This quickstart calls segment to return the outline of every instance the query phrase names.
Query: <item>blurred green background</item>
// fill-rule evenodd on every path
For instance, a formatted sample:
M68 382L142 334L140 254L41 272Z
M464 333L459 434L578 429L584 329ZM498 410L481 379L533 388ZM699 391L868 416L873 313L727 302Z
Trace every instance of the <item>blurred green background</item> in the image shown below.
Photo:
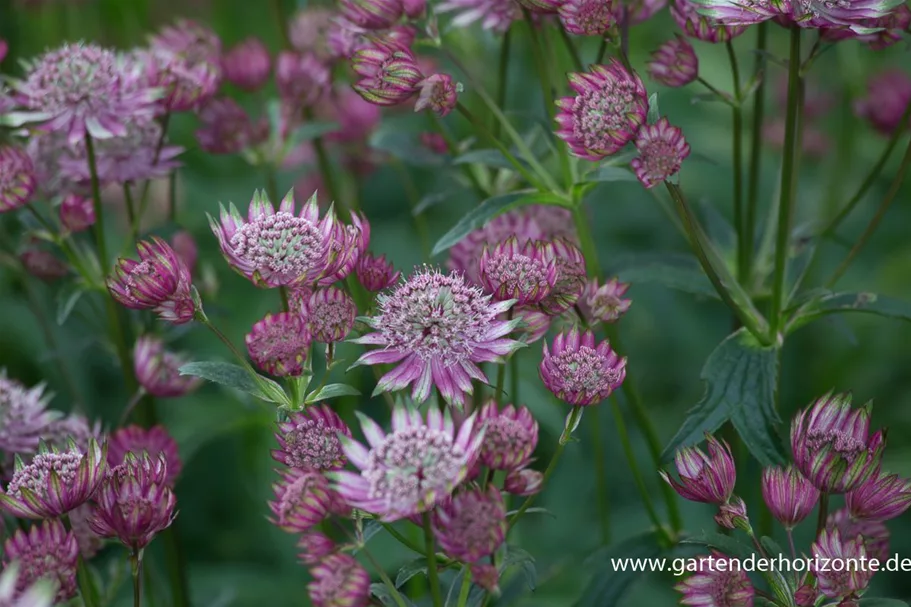
M177 524L189 562L187 573L197 605L306 605L307 570L296 562L294 537L276 529L265 520L276 464L270 457L274 411L211 384L189 398L158 402L158 413L180 444L185 467L177 489L180 513ZM875 398L874 425L890 427L886 468L911 476L911 326L871 316L819 321L789 338L782 360L781 411L784 420L827 390L852 390L858 402ZM142 0L56 1L35 8L0 0L0 34L12 47L2 71L16 73L15 59L26 58L64 40L94 40L123 48L144 43L147 34L180 15L208 23L228 46L252 34L260 37L276 52L282 43L271 4L244 0ZM730 331L731 315L716 301L703 300L656 284L634 284L629 293L635 304L619 325L634 380L665 443L704 391L699 371L705 358ZM46 380L56 395L54 407L69 409L69 390L53 357L64 354L86 406L109 425L115 424L127 400L112 353L95 340L82 303L63 328L54 323L60 287L31 283L33 301L14 275L0 270L0 367L28 384ZM599 544L589 419L583 419L579 443L572 443L541 502L556 518L531 514L513 539L537 559L535 591L528 592L521 574L505 582L503 605L558 607L573 605L592 576L609 574L581 564ZM825 53L810 76L837 104L818 124L832 141L825 157L803 161L795 224L800 227L830 216L845 201L879 155L885 141L851 115L851 102L863 93L866 77L890 65L909 65L907 43L877 53L850 41ZM279 305L277 293L259 291L224 265L205 219L223 200L245 208L254 188L265 186L263 175L234 157L209 157L194 147L194 117L182 116L172 124L172 139L187 148L179 178L179 223L196 236L203 262L213 267L221 290L207 305L210 316L238 344L254 322ZM719 103L693 101L701 89L666 89L646 80L650 92L659 92L661 112L683 130L694 152L681 173L681 184L690 199L701 204L717 235L729 237L731 140L730 109ZM599 185L587 198L603 266L615 271L633 254L688 250L652 197L637 182ZM841 291L865 290L911 300L910 184L906 184L878 233L842 281ZM400 172L389 162L381 162L377 170L355 186L372 225L372 251L388 255L403 272L423 262ZM649 527L624 458L609 413L600 414L610 489L610 521L615 542ZM520 352L522 401L533 409L543 429L537 456L541 467L548 460L567 413L548 397L537 378L540 344ZM520 26L507 88L509 109L545 117L524 31ZM446 35L449 48L492 87L497 39L475 26ZM648 23L632 28L629 46L633 64L641 70L649 52L677 30L666 9ZM895 172L898 152L840 234L852 242L868 222ZM650 574L638 581L625 605L673 605L672 578ZM228 359L223 347L198 326L172 335L176 346L199 360ZM730 89L730 73L724 48L696 42L702 76L720 88ZM477 202L465 192L426 212L433 241ZM762 218L775 189L780 158L773 146L766 146L762 166ZM911 583L906 576L878 574L871 595L911 599ZM370 545L391 572L413 557L380 535ZM453 187L435 169L408 168L422 195ZM892 551L911 557L911 525L907 516L891 522ZM713 529L711 508L681 502L688 530ZM387 117L394 128L416 133L427 127L423 117L396 110ZM828 242L813 275L825 278L847 249ZM751 30L735 41L744 73L753 70L755 33ZM633 432L636 449L659 508L658 481L639 435ZM31 309L42 308L61 351L51 352ZM740 492L757 495L758 469L740 471ZM382 401L362 398L342 405L384 416ZM779 56L787 50L783 31L774 26L770 51ZM307 169L280 174L280 190L288 189ZM581 46L585 61L594 58L598 41L586 40ZM774 87L783 75L783 69L769 62L766 70ZM445 122L467 137L466 124L453 113ZM798 529L798 546L809 547L810 525ZM283 2L279 9L286 15L295 9L295 2ZM164 580L159 561L153 565L153 579ZM780 114L773 94L768 95L769 111ZM463 98L475 104L469 87ZM107 558L121 558L116 548Z

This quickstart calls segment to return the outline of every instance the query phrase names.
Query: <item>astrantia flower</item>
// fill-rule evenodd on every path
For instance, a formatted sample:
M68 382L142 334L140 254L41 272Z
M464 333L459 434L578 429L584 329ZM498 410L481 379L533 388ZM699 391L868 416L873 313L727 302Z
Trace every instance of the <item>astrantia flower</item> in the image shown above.
M333 540L321 532L312 530L302 534L296 546L301 551L297 554L301 562L307 565L315 565L322 561L328 556L335 552L337 548Z
M703 15L709 18L709 23L739 26L757 23L778 17L789 18L791 11L791 0L689 0L695 7L697 14Z
M370 575L351 555L340 553L330 555L310 570L312 580L307 586L310 599L314 607L364 607L369 602L370 594Z
M313 469L291 468L281 472L282 479L273 485L275 499L268 504L273 516L271 520L276 526L290 533L303 533L322 522L330 512L338 511L341 507L341 502L321 472Z
M303 54L290 51L282 51L277 58L276 69L276 81L279 93L284 102L297 109L309 108L315 105L329 90L331 82L331 74L328 66L313 54Z
M106 279L107 287L113 298L126 307L133 309L152 309L161 319L177 324L183 324L193 320L197 307L190 271L169 244L157 236L152 236L150 241L140 241L137 245L140 261L121 258L115 267L113 274Z
M461 275L443 274L433 268L419 270L390 292L378 295L378 314L364 321L375 331L352 341L381 347L362 355L355 364L397 364L396 368L381 377L375 392L402 390L412 384L412 398L419 403L427 400L434 385L450 404L461 407L466 393L473 393L472 378L486 382L487 378L476 364L483 362L499 362L522 345L507 337L519 321L498 321L498 316L511 308L513 301L493 302L478 288L467 285Z
M350 462L360 470L360 474L347 471L329 472L339 494L352 506L377 515L387 523L425 512L447 499L455 488L465 477L477 459L484 436L483 431L474 433L475 417L471 416L464 421L457 432L448 409L444 415L435 407L428 411L426 424L417 410L396 406L392 416L392 432L387 434L373 421L358 413L362 430L370 447L365 446L347 437L341 437L344 451Z
M322 276L314 283L318 286L327 287L345 279L354 271L356 265L362 254L366 252L370 242L370 225L365 215L355 212L351 212L351 225L346 225L339 222L334 223L329 244L328 262Z
M75 144L88 134L97 140L126 135L128 126L132 121L150 118L154 113L154 103L160 93L147 85L140 76L138 64L107 49L91 44L65 44L60 48L47 52L32 63L22 81L15 83L17 97L23 105L26 117L39 124L41 129L65 134L69 144Z
M814 558L811 562L810 569L817 579L820 592L828 598L837 599L855 595L866 588L874 571L864 571L860 564L860 559L867 556L861 536L843 537L837 528L827 529L822 531L811 549ZM818 563L826 563L826 567L820 567Z
M224 79L237 87L247 91L256 91L265 84L269 77L271 69L271 58L268 50L262 42L257 37L248 37L230 49L222 56L221 61Z
M268 125L266 121L253 122L249 114L233 99L225 97L217 97L206 102L197 113L202 127L195 132L196 138L203 150L213 154L234 154L263 142L268 136Z
M0 451L13 454L18 453L25 454L35 452L38 448L41 437L47 426L60 416L59 412L51 411L46 408L52 396L44 393L45 385L41 383L29 389L18 381L7 377L6 368L0 368Z
M569 331L558 334L554 339L551 347L545 342L543 348L543 359L539 368L539 373L546 387L559 399L574 406L587 406L597 404L608 397L625 379L627 358L621 358L611 348L607 339L596 345L594 334L590 331L581 332L575 327Z
M108 464L113 468L123 463L128 453L132 453L139 458L144 452L157 461L159 456L164 456L167 466L167 481L170 486L174 484L182 469L182 462L179 456L178 445L163 425L157 425L147 429L136 425L131 425L117 430L109 437Z
M867 120L880 133L887 136L891 135L899 128L905 129L911 125L911 118L905 118L905 125L901 121L911 101L911 78L904 70L894 69L882 72L870 78L867 84L867 96L855 102L854 110L857 115Z
M342 17L359 27L371 30L381 30L391 27L402 17L404 9L402 0L340 0L339 7Z
M869 33L872 28L866 25L870 20L875 20L886 16L894 9L900 5L905 4L905 0L844 0L840 2L833 2L829 0L791 0L791 16L793 20L803 27L820 28L839 26L843 26L859 33Z
M541 309L546 313L552 316L557 316L574 306L583 291L586 278L586 269L585 260L579 248L567 239L563 238L556 238L552 242L554 248L557 274L556 280L549 294L539 302Z
M869 28L870 32L860 33L847 27L825 28L820 30L823 40L834 42L847 39L851 39L866 43L872 50L880 50L896 44L902 40L903 33L911 27L911 9L905 3L886 15L877 19L859 20L858 25Z
M531 344L537 342L545 336L551 325L552 317L542 311L536 306L532 307L529 306L525 307L517 307L513 313L513 318L521 320L516 329L516 335L526 344Z
M893 519L904 513L911 505L911 481L902 478L897 475L889 475L877 469L865 482L846 495L846 505L851 515L855 518L860 519L882 521Z
M316 289L310 296L306 305L306 319L310 332L314 340L321 343L330 343L342 341L350 332L353 327L357 311L356 305L349 295L337 287L331 287Z
M597 277L587 281L577 304L583 315L586 322L590 325L600 322L611 323L615 322L630 309L632 300L623 298L631 284L621 282L615 277L599 286Z
M492 484L486 491L479 488L468 489L456 494L450 502L442 505L434 511L432 522L434 534L443 552L450 557L468 563L474 562L495 553L504 540L507 528L506 508L499 489Z
M149 51L145 57L148 73L153 83L164 90L165 96L162 101L163 110L171 111L184 111L197 108L215 94L222 79L221 58L221 43L217 35L209 28L189 20L181 19L164 28L151 38Z
M446 116L457 105L457 97L462 85L453 82L451 75L438 73L427 77L418 84L418 98L415 104L415 111L421 111L428 108L441 116Z
M561 0L516 0L522 7L536 14L535 16L543 15L556 14L561 4Z
M76 596L77 587L76 576L78 554L78 545L72 532L68 532L60 520L50 520L32 525L29 530L18 529L4 544L4 569L14 562L19 564L18 578L15 583L16 590L23 593L31 586L40 581L49 582L57 588L54 603L63 603ZM7 605L22 605L22 598L20 594L19 602L3 603ZM6 594L5 589L0 588L0 596Z
M697 10L698 6L693 0L674 0L670 8L670 12L674 20L687 36L706 42L713 43L726 42L742 34L746 29L746 25L724 25L702 14Z
M481 410L478 416L478 425L485 428L485 439L480 451L480 462L490 468L498 470L512 470L525 466L529 461L538 441L538 424L528 409L524 406L516 407L509 403L500 411L495 400L490 400Z
M300 376L304 371L312 339L306 321L299 313L282 312L277 314L268 314L255 324L245 338L248 352L253 362L260 370L275 376Z
M33 163L29 155L21 148L4 144L0 149L0 213L11 211L21 207L28 203L37 186L37 180Z
M770 467L764 469L762 475L762 493L765 503L774 517L787 529L791 529L805 519L813 510L819 499L819 491L794 468L790 466L786 468Z
M217 237L224 256L232 268L262 288L312 283L325 274L335 219L332 210L321 220L315 193L296 216L293 192L287 193L277 212L264 192L257 191L253 195L246 222L232 203L229 212L221 206L220 223L209 217L210 226Z
M175 517L176 498L168 481L167 462L163 454L153 457L146 453L139 455L128 453L122 463L113 469L94 498L95 506L89 525L96 534L103 537L115 537L133 551L141 550L150 543L156 535L171 525Z
M889 549L890 532L882 521L864 520L854 519L847 508L842 508L829 515L826 522L826 528L830 530L837 529L842 538L849 538L861 537L865 551L868 557L878 559L881 563L886 561L891 556Z
M317 110L320 115L338 124L338 130L326 134L326 139L344 143L360 142L369 137L379 123L383 112L380 107L366 101L348 86L335 88L328 101L318 106Z
M640 129L634 143L640 155L630 161L630 165L645 188L651 188L663 182L679 172L683 160L690 155L690 147L684 138L680 129L671 125L666 118L662 117L655 124L645 125Z
M339 434L351 437L351 431L336 413L326 405L313 405L300 412L291 413L288 421L279 425L280 432L275 435L281 448L272 451L272 458L292 468L309 469L324 471L339 469L345 465L346 461L339 438Z
M382 41L376 41L368 47L359 50L352 56L352 67L360 78L353 87L366 101L383 106L390 106L404 102L418 91L418 85L424 78L414 55L407 47L394 43Z
M635 74L630 74L618 60L612 59L609 65L595 65L590 72L569 74L570 87L577 93L574 97L564 97L557 100L556 105L560 109L555 119L560 127L555 133L568 144L573 155L590 160L598 160L615 153L634 138L640 126L644 125L648 109L647 93L641 79Z
M494 31L501 34L508 30L512 23L522 18L521 7L513 0L446 0L437 7L437 11L442 13L452 12L457 13L451 23L454 28L461 28L479 21L482 29Z
M173 249L181 259L192 274L195 268L198 257L198 249L191 233L185 230L178 230L172 236L170 242Z
M799 413L794 419L791 426L791 444L796 466L807 479L821 491L832 493L843 493L854 490L864 482L878 466L885 446L885 436L882 430L870 436L871 403L859 409L851 409L851 394L834 394L830 393Z
M573 34L587 36L598 36L607 33L614 22L613 7L613 0L566 0L559 5L558 12L561 23L566 31Z
M713 550L711 557L701 557L697 559L698 571L676 585L675 589L682 594L681 604L703 607L752 607L755 591L746 572L729 556Z
M492 248L485 247L479 263L480 279L487 291L491 293L496 300L516 300L517 305L537 304L549 295L557 280L556 255L553 245L549 242L528 240L523 245L519 245L518 238L514 235Z
M693 48L685 38L678 36L666 42L653 52L647 67L649 75L653 80L670 87L681 87L695 80L698 75L698 59Z
M13 516L32 519L53 518L62 515L86 502L95 492L107 472L106 452L108 445L101 446L92 438L85 452L77 449L73 442L67 450L50 449L41 451L26 465L17 457L14 475L4 491L0 495L0 507Z
M677 493L687 500L720 505L729 501L733 493L736 477L734 460L727 443L707 434L708 455L696 446L680 448L675 455L676 468L681 480L676 482L666 471L659 472L663 479L674 488Z
M309 4L294 13L290 18L287 25L288 38L292 48L300 52L313 52L327 54L327 35L338 15L335 10L325 7Z
M75 194L69 194L62 201L59 208L59 217L61 225L64 229L70 233L75 233L83 231L95 224L96 219L92 199Z
M18 561L14 561L5 565L0 573L0 604L9 607L50 607L55 601L57 584L50 580L42 580L32 585L25 581L24 576L28 574L22 571L22 564Z
M523 468L521 469L513 470L508 473L504 481L504 489L511 494L521 496L528 496L536 494L541 491L543 484L543 473L529 468Z
M146 392L153 396L161 398L171 398L183 396L197 389L202 384L202 379L194 376L181 375L178 369L190 360L184 355L166 350L164 343L161 339L153 335L145 335L138 338L134 347L134 369L137 380Z
M68 265L59 258L53 253L44 249L35 247L30 247L19 253L18 257L22 264L25 270L28 274L48 283L53 282L69 274L70 269Z
M356 271L358 280L364 288L371 292L375 292L383 290L395 284L401 278L401 273L395 269L391 262L387 261L384 254L378 257L368 253L361 256L356 266Z

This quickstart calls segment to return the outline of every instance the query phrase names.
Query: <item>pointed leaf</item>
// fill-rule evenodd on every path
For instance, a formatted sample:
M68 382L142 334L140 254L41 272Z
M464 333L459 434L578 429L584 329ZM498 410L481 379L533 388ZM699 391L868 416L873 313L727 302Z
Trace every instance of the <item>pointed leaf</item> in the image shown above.
M423 196L414 207L412 211L412 216L418 216L430 208L438 205L444 202L452 196L453 192L449 191L441 192L430 193Z
M57 311L56 318L58 325L63 325L66 321L79 301L86 291L84 287L79 283L74 282L69 284L59 291L56 298L57 302Z
M603 548L591 556L585 563L593 569L593 577L583 592L575 607L619 607L622 598L635 581L650 569L638 565L645 562L638 559L651 559L660 558L664 551L659 542L658 534L650 531L633 536L614 545ZM638 566L628 566L634 564Z
M229 363L208 361L210 362L193 362L183 365L179 370L180 374L196 376L221 385L243 391L263 400L280 404L289 404L282 387L272 380L257 374L255 380L252 373L242 367Z
M361 392L352 386L345 384L336 383L324 386L317 391L312 392L307 396L306 403L308 404L343 396L360 396Z
M660 113L658 103L658 93L652 93L649 98L648 101L647 124L652 124L656 123L660 117Z
M395 579L395 584L396 588L400 588L409 580L419 574L427 574L427 559L424 557L419 557L407 563L400 568Z
M370 593L378 599L385 607L400 607L398 601L393 596L389 588L384 583L375 583L370 585ZM399 595L406 607L415 607L415 604L407 597L401 594Z
M622 259L612 266L612 270L620 280L634 284L639 283L657 283L673 289L701 296L718 299L718 294L694 258L688 255L660 254L656 255L640 255L632 256Z

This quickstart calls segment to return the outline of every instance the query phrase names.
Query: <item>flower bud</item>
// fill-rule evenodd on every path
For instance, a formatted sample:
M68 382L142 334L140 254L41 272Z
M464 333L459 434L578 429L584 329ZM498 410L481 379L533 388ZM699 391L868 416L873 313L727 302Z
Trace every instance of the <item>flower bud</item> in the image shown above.
M422 81L419 85L419 92L415 107L416 112L429 109L441 116L446 116L457 104L457 96L461 89L461 85L453 82L451 77L447 74L435 74Z
M226 52L222 58L222 67L225 80L244 90L252 92L257 90L265 84L269 77L271 69L271 58L267 48L258 38L249 37Z
M418 86L424 78L414 55L408 48L392 43L377 41L370 46L357 51L352 58L353 69L361 77L353 87L365 100L378 105L390 106L404 102L418 91Z
M648 64L648 74L655 81L670 87L681 87L694 81L698 75L698 60L693 48L685 38L678 36L661 45L651 56L651 60Z
M510 471L507 475L504 482L504 489L509 493L520 496L528 496L536 494L541 491L543 483L543 473L529 468Z
M94 224L96 219L93 204L91 199L75 194L70 194L65 197L61 203L59 210L59 216L61 224L68 232L75 233L83 231L90 227Z
M725 504L731 499L736 479L736 471L733 457L727 443L719 440L707 433L708 455L696 446L684 447L677 451L675 458L676 467L681 481L676 481L664 471L660 472L662 478L672 486L677 493L687 500L706 503Z

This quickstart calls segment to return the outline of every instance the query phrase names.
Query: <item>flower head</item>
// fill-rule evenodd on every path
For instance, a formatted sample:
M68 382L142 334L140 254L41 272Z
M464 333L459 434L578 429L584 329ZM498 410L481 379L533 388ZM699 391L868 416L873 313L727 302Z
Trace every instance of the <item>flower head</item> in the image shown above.
M171 398L183 396L197 389L202 383L201 378L181 375L179 370L188 360L184 355L166 350L163 341L158 337L151 335L145 335L138 338L134 347L134 369L137 380L140 384L150 395L161 398Z
M49 607L56 602L55 598L57 590L57 585L55 581L47 579L43 579L31 586L26 580L27 572L23 571L23 565L18 561L14 561L5 565L0 575L0 603L8 607Z
M428 108L441 116L446 116L457 105L457 96L461 89L461 85L453 81L451 76L447 74L437 73L426 78L418 84L418 98L415 104L415 111L421 111Z
M96 534L103 537L114 537L133 550L140 550L149 544L156 535L171 525L175 517L176 498L168 481L167 462L163 453L154 458L147 453L140 455L127 453L122 463L114 468L99 490L94 500L95 506L89 525Z
M791 18L799 25L803 27L819 28L844 27L859 33L869 33L877 28L868 25L871 20L875 21L886 16L900 5L905 4L904 0L852 0L840 2L833 2L829 0L791 0Z
M162 101L162 109L169 111L184 111L196 108L215 95L222 78L221 55L221 42L216 34L209 28L189 20L181 19L164 28L151 38L148 52L143 56L147 69L147 75L155 85L165 90L165 96Z
M224 79L237 87L247 91L255 91L262 87L268 79L271 71L271 58L268 50L262 42L257 37L248 37L230 49L222 56L221 61Z
M44 130L58 132L65 135L69 144L76 144L88 135L97 140L126 135L128 126L132 121L151 118L154 113L154 103L160 93L143 82L137 63L110 50L91 44L65 44L59 48L46 52L30 65L23 80L14 85L26 114Z
M48 520L31 526L29 530L18 529L4 544L4 567L8 567L11 563L19 563L18 578L15 582L15 589L22 594L31 586L42 580L57 587L54 603L63 603L76 596L77 589L76 578L77 563L79 554L76 540L72 532L67 530L59 520ZM20 605L24 602L21 594L17 602L3 603L11 605ZM0 591L0 596L6 592Z
M417 402L423 402L429 397L432 386L436 386L448 403L461 407L466 393L472 394L472 379L488 381L476 363L499 362L522 345L507 337L519 321L498 321L498 316L511 308L513 301L493 303L479 288L468 286L459 274L444 274L434 269L424 268L416 272L392 291L378 295L378 314L364 321L375 331L352 341L356 343L383 346L361 356L355 364L398 364L396 368L381 377L376 392L401 390L412 384L412 397Z
M332 28L335 22L339 17L337 11L330 8L309 4L294 13L290 18L287 27L288 38L292 48L300 52L313 52L326 54L328 45L328 33Z
M28 203L37 187L37 178L32 160L25 150L15 146L3 145L0 149L0 213L8 212L21 207Z
M599 36L607 33L615 21L613 10L614 0L566 0L559 5L558 13L561 23L566 31L573 34L585 36Z
M648 64L648 73L653 80L670 87L681 87L694 81L698 75L698 59L693 48L685 38L678 36L667 41L651 54L651 60Z
M859 32L845 26L821 29L822 38L827 41L834 42L847 39L852 39L866 43L872 50L880 50L896 44L902 40L903 33L911 27L911 9L906 4L902 4L891 12L879 18L861 20L857 23L864 28Z
M480 462L492 469L501 470L513 470L525 466L530 460L538 441L538 424L526 406L516 407L510 404L500 410L495 400L489 400L478 414L478 426L484 428L485 439L480 452Z
M610 65L594 65L589 72L569 74L569 82L576 95L559 99L556 103L559 110L556 120L560 128L555 133L568 144L573 155L590 160L598 160L615 153L635 137L636 133L645 122L648 109L648 101L645 88L638 75L631 73L616 59L612 59Z
M308 585L308 591L310 599L314 607L364 607L368 603L370 595L370 577L366 570L350 555L342 553L336 553L328 556L310 570L312 580Z
M177 324L187 323L194 318L197 308L191 275L188 268L169 244L160 238L153 236L150 241L140 241L137 245L140 261L120 258L112 275L107 278L106 283L112 297L127 308L136 309L153 309L161 319Z
M517 328L517 335L524 343L529 344L535 343L545 336L551 325L552 317L542 311L536 306L516 307L513 317L521 321Z
M129 453L139 457L145 452L156 461L160 455L164 457L167 464L166 477L167 483L173 486L182 469L182 465L177 444L163 425L157 425L147 429L136 425L131 425L117 430L109 438L109 448L107 458L109 465L113 468L125 462Z
M294 412L290 414L289 420L279 425L280 432L275 435L281 448L271 452L274 459L292 468L309 469L320 471L336 470L344 467L347 460L343 452L339 435L351 436L351 431L336 413L326 405L313 405L301 412Z
M692 0L673 0L670 10L671 15L679 27L684 31L686 36L702 41L712 43L722 43L731 40L746 31L746 25L724 25L702 14L698 10L699 6Z
M384 255L377 257L369 253L365 253L359 259L355 268L358 280L367 291L376 292L381 291L389 287L398 282L401 277L401 273L395 269L391 262L387 261Z
M293 108L310 108L320 101L329 90L331 85L331 74L328 66L314 54L305 54L289 51L282 51L278 56L276 66L276 81L279 93L283 100Z
M444 137L438 133L425 131L420 134L419 140L423 147L436 154L442 155L447 154L449 150L448 145Z
M490 30L500 34L505 33L513 22L522 19L521 6L513 0L446 0L437 7L438 13L453 12L457 14L452 21L452 27L465 27L479 21L481 26L484 30Z
M867 97L856 101L854 107L855 113L862 118L866 119L879 133L889 136L898 129L910 128L911 118L906 116L906 109L911 103L911 78L904 70L892 69L880 73L870 78L867 84ZM903 116L905 124L902 124Z
M383 106L396 105L405 101L417 92L424 77L413 53L406 47L393 42L375 41L370 45L355 52L352 58L352 66L360 78L353 86L354 90L368 102Z
M282 312L277 314L268 314L254 325L245 338L248 352L253 362L260 370L278 377L301 375L304 371L312 340L308 324L299 313Z
M497 301L514 299L518 305L537 304L549 295L557 280L556 255L553 245L549 242L527 240L523 245L519 244L517 237L513 235L492 248L485 247L481 256L479 268L481 282Z
M280 473L283 478L273 486L276 498L268 504L273 516L271 520L276 526L290 533L303 533L322 522L331 512L339 512L344 506L321 472L311 469L291 468Z
M711 556L698 558L698 571L676 585L675 589L682 594L681 604L704 607L752 607L755 591L747 575L739 566L735 566L732 557L713 550Z
M322 561L337 550L336 545L331 538L320 532L311 530L302 534L296 546L300 549L298 556L301 562L307 565L315 565Z
M611 348L607 339L596 345L594 334L590 331L581 332L575 327L568 332L557 334L549 348L545 341L543 349L543 358L539 370L541 378L547 388L559 399L573 406L587 406L597 404L608 397L625 380L627 359L619 357Z
M330 343L342 341L352 330L357 312L356 304L346 292L334 286L314 290L308 299L306 305L306 321L314 341L322 343Z
M53 253L44 249L35 247L30 247L19 253L18 257L27 273L41 280L49 283L64 277L70 272L69 266L60 259Z
M677 451L675 458L676 467L680 478L679 483L664 471L660 473L663 479L673 487L677 493L687 500L720 505L729 501L733 493L736 476L734 460L727 443L707 434L708 455L697 447L684 447Z
M340 0L339 7L342 17L358 27L370 30L384 30L394 25L403 16L404 8L402 0Z
M543 311L552 316L557 316L574 306L583 291L586 277L586 264L582 253L574 243L563 237L554 239L552 243L555 255L556 280L549 294L538 303Z
M593 325L599 322L611 323L615 322L630 309L632 301L623 297L631 285L621 282L615 277L599 286L597 277L586 282L582 293L577 302L578 306L589 325Z
M215 97L203 104L198 113L201 126L194 134L202 149L213 154L235 154L261 143L268 138L268 123L264 121L254 122L248 113L233 99L226 97Z
M791 11L791 0L688 0L694 5L697 15L702 15L708 18L708 24L735 26L745 26L776 18L789 19Z
M852 596L866 588L874 572L864 570L859 566L861 558L867 556L862 536L843 537L838 528L825 528L819 535L811 550L814 557L810 569L817 579L819 590L826 597L836 599ZM827 563L832 566L820 567L816 563Z
M38 448L40 440L48 425L61 415L57 412L46 409L52 396L45 394L45 385L41 384L28 388L18 381L7 377L6 368L0 368L0 451L8 453L34 453Z
M59 215L61 226L70 233L75 233L83 231L95 224L96 219L92 200L77 194L68 194L62 201L59 208Z
M346 437L341 437L344 451L350 462L360 470L360 474L347 471L338 471L329 473L339 494L352 506L380 516L387 523L427 511L448 498L457 485L464 479L477 459L484 436L483 432L474 433L475 416L467 418L457 431L448 409L444 415L436 408L430 408L425 422L416 410L398 406L393 412L391 433L387 434L372 420L359 414L362 430L368 442L369 448Z
M897 475L887 475L878 468L865 482L846 495L846 505L852 517L864 520L883 521L892 519L902 515L911 505L911 481L902 478Z
M86 502L95 492L107 472L106 452L108 445L100 446L94 439L90 439L88 447L83 453L71 442L68 449L60 451L54 448L41 450L27 465L17 458L14 474L4 492L0 492L0 507L13 516L32 519L53 518L64 514Z
M819 499L819 491L796 469L790 466L786 468L770 467L763 470L762 477L762 493L765 503L774 517L787 529L791 529L805 519L813 510Z
M867 555L871 558L877 558L883 563L890 557L889 544L890 534L888 529L882 521L866 520L858 520L853 518L847 508L842 508L829 515L826 522L826 528L830 530L837 529L843 538L849 538L860 537Z
M859 487L878 467L885 444L885 434L881 430L870 436L871 405L852 410L850 394L830 394L819 399L812 405L795 416L791 426L791 444L796 466L807 479L821 491L832 493L844 493Z
M504 483L504 489L511 494L521 496L529 496L539 493L543 487L544 478L541 472L528 468L521 468L509 472L506 477Z
M690 147L684 138L680 129L671 125L666 118L662 117L654 124L642 126L636 137L635 143L639 156L631 160L630 164L640 182L647 188L651 188L665 181L679 172L683 160L690 155Z
M516 0L522 7L536 15L534 16L556 14L561 4L561 0Z
M499 489L491 484L486 491L479 488L467 489L456 494L451 501L438 507L433 514L433 532L443 551L448 556L467 563L472 563L495 553L504 540L507 528L506 508Z

